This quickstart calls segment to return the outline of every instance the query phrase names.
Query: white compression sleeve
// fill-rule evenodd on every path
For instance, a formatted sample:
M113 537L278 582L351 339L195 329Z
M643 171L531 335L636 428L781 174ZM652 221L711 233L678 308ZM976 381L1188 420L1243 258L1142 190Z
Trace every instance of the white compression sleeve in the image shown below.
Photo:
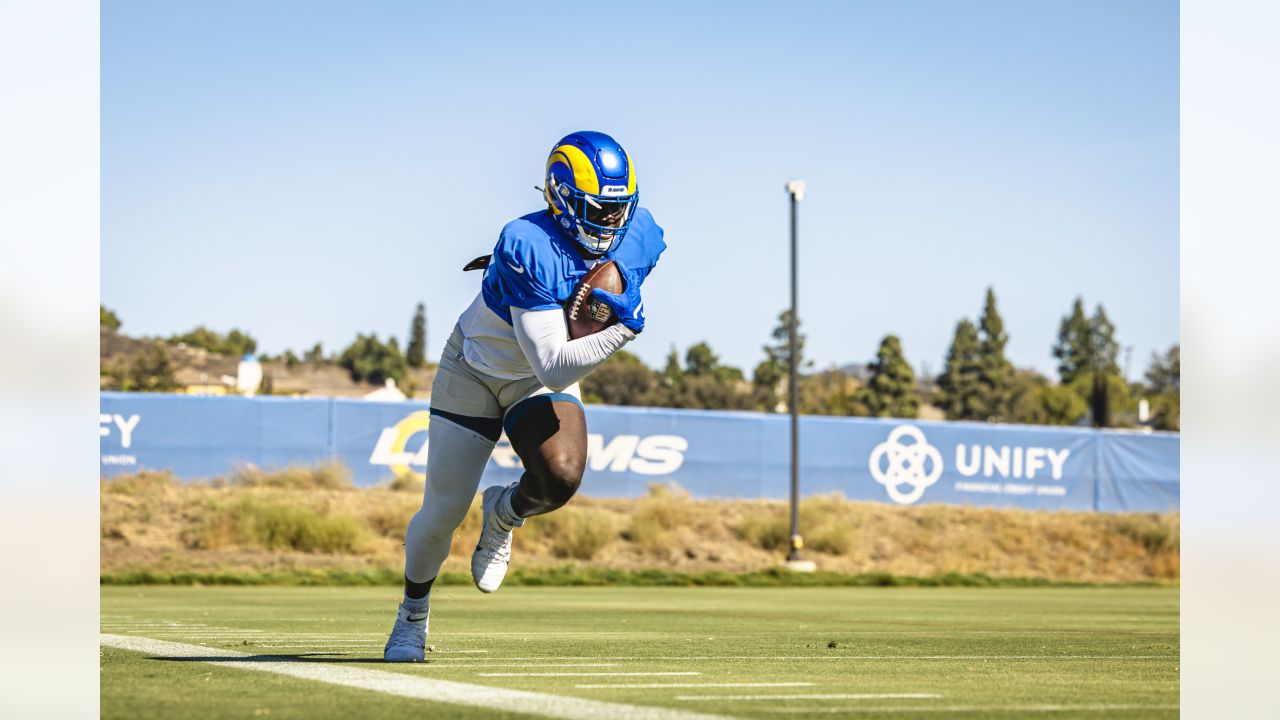
M511 306L513 324L517 341L538 378L546 387L558 392L572 385L600 365L613 353L635 337L634 333L620 324L613 325L598 333L572 340L568 339L568 330L563 311L556 309L531 311Z

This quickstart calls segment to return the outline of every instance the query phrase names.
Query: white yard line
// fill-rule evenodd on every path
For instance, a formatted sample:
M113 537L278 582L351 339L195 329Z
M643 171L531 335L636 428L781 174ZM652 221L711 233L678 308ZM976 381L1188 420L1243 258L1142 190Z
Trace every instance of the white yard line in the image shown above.
M689 701L769 701L792 700L855 700L878 699L928 699L941 698L943 695L932 693L829 693L825 694L771 694L749 695L678 695L673 699Z
M922 656L850 655L836 655L794 656L760 655L740 656L602 656L594 658L598 660L675 661L744 660L768 660L772 661L785 660L1110 660L1161 659L1176 661L1180 658L1177 654L1163 655L953 655ZM554 656L550 657L511 657L506 660L566 660L581 659L581 656Z
M754 687L812 687L816 683L808 682L740 682L738 683L629 683L607 684L577 684L574 688L583 689L650 689L673 688L721 688Z
M608 676L696 676L702 673L694 671L662 671L658 672L560 672L542 673L538 672L522 673L476 673L480 677L585 677Z
M678 709L640 706L425 678L407 673L292 660L255 660L246 654L222 649L136 637L101 634L101 643L105 646L162 657L183 657L236 669L264 672L410 698L571 720L594 720L605 716L615 720L727 720L725 716L705 714Z
M618 667L620 663L470 663L468 664L450 664L446 665L432 664L431 667L438 669L490 668L545 668L574 667Z
M956 713L961 712L1057 713L1062 712L1106 712L1130 710L1177 710L1180 706L1176 704L1083 704L1079 705L925 705L868 706L839 708L776 708L769 711L775 713L810 715L821 713L826 714L860 714L907 713L912 714L932 712Z

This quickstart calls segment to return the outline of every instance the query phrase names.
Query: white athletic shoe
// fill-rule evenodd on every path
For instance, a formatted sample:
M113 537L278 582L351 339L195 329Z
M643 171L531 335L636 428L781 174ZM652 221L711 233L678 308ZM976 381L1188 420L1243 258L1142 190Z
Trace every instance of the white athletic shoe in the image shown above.
M511 556L512 536L512 529L503 529L499 524L496 509L499 498L508 488L495 486L486 489L482 496L483 522L482 530L471 560L471 569L473 580L480 591L490 593L497 590L505 576ZM515 526L523 525L523 518ZM514 487L519 483L513 483L510 487Z
M423 613L412 614L401 604L398 609L396 621L384 649L384 662L423 662L424 658L429 618L429 609Z

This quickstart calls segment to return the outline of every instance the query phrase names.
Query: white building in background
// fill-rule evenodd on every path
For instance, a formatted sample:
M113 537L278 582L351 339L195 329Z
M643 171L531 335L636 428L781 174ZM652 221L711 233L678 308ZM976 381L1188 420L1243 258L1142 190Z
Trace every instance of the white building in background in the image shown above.
M377 401L403 401L407 399L405 393L398 388L393 378L386 378L384 387L373 391L363 396L363 399Z
M235 386L238 391L248 397L254 396L261 385L263 377L263 367L253 354L245 354L238 365Z

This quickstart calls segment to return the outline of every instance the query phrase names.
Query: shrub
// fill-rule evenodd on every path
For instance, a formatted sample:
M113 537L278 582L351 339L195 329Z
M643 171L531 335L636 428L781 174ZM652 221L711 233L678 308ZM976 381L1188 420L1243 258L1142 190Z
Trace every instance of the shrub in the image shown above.
M1131 538L1139 543L1150 553L1156 553L1166 550L1173 550L1179 548L1180 538L1178 516L1164 516L1154 513L1119 517L1115 528L1121 535Z
M177 478L168 470L155 471L145 470L137 473L117 476L103 482L105 492L116 494L132 496L150 495L163 492L177 485Z
M211 506L187 539L192 548L215 549L231 546L261 548L271 550L288 549L311 553L362 553L367 547L365 526L352 516L323 514L302 506L258 499L253 496L246 496L233 503Z
M290 489L349 489L353 487L351 472L339 462L328 462L313 466L291 465L279 470L267 471L252 465L247 465L237 469L230 477L229 484L240 487L277 488Z
M806 547L810 548L816 551L841 556L848 554L854 548L854 541L853 532L847 527L832 524L820 526L809 532L802 531Z
M647 553L661 555L673 547L675 529L692 525L698 516L689 494L675 483L650 483L647 496L636 501L634 510L631 514L631 520L622 536Z
M554 557L589 560L618 536L612 515L599 509L579 507L566 507L552 513L531 518L526 525L546 540Z
M411 492L417 494L423 493L425 486L425 480L412 473L402 473L396 475L387 485L388 489L399 492Z
M665 554L674 544L674 534L655 516L638 511L632 518L626 530L622 533L622 537L646 553L657 555Z
M790 524L785 507L761 507L743 518L733 530L740 538L765 550L777 551L789 548L789 538Z

